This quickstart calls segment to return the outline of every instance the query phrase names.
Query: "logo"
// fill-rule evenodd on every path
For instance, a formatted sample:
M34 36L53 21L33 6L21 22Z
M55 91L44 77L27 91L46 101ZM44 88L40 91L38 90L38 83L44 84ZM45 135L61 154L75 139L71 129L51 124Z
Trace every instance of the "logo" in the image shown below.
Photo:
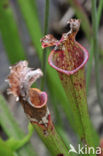
M75 148L71 143L69 146L70 148L68 153L72 153L71 152L79 154L97 154L95 155L100 154L101 154L102 150L101 147L95 147L97 148L91 147L86 146L88 145L83 146L80 144L79 143L76 150Z

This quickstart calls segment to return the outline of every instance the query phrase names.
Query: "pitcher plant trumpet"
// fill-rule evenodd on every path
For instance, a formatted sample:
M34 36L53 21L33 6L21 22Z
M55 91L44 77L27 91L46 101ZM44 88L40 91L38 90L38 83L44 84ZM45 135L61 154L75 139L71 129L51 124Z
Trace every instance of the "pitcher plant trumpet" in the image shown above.
M51 67L55 69L58 73L62 84L63 86L69 102L71 105L72 110L75 123L76 130L83 144L87 144L89 146L94 146L94 143L92 131L91 124L88 113L87 102L86 92L85 73L85 64L87 63L88 59L88 51L80 44L75 40L76 35L79 30L80 24L80 20L76 19L71 19L71 20L67 22L70 24L70 30L68 33L64 33L61 38L62 39L58 40L51 35L49 34L44 37L41 39L42 47L43 48L51 46L54 46L54 48L51 52L48 58L48 62Z

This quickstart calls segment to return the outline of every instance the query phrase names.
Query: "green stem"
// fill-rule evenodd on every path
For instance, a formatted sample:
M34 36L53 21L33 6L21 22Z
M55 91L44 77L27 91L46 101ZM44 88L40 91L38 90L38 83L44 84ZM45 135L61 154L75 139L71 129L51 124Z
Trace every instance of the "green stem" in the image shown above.
M46 35L48 30L48 25L49 13L49 0L45 0L45 16L44 29L44 35Z
M91 44L90 55L87 65L87 70L86 79L87 85L86 83L87 93L88 95L88 90L90 82L91 73L92 69L92 62L94 54L93 56L94 52L93 45L93 37L91 40ZM101 1L100 0L98 9L97 14L97 28L99 28L100 20L102 12L103 5L103 1Z
M43 129L39 126L36 124L34 124L34 128L35 128L38 134L46 146L53 156L60 156L58 155L70 156L69 152L68 154L68 149L65 145L61 138L56 131L56 130L55 128L51 129L48 129L46 133L48 134L46 135L47 134L43 134Z
M58 105L58 101L57 98L54 93L55 92L51 91L50 95L51 99L50 97L51 101L52 104L54 102L53 106L53 110L55 115L55 120L56 118L55 124L58 125L58 126L63 128L63 126L62 119L60 118L62 118L60 112L58 108L61 106ZM53 97L53 98L52 99L52 97Z
M19 139L21 139L25 137L25 136L24 132L20 129L13 116L12 115L12 114L8 108L8 106L6 102L3 97L3 96L0 95L0 123L3 129L8 136L10 138L14 138L18 140ZM35 154L34 150L31 144L29 143L27 144L18 151L18 155L21 156L30 156L28 155L34 156L38 154Z
M77 98L78 108L80 115L82 125L84 133L84 138L82 138L82 141L90 147L93 146L91 147L96 147L96 145L98 145L98 138L96 133L94 133L93 127L92 127L88 112L88 108L87 101L86 92L85 85L81 88L80 86L76 87L74 87L74 88L76 95L75 95ZM77 75L73 76L72 77L73 82L77 81L76 80L83 85L84 76L84 72L83 69L78 72L78 77L77 79ZM95 140L96 138L97 140ZM97 144L96 143L97 141Z
M22 13L23 17L26 22L27 27L29 32L35 48L38 53L38 54L41 60L42 58L42 51L40 42L40 38L42 37L41 29L38 18L36 6L35 1L31 0L30 2L30 0L26 0L26 2L25 4L25 0L18 0L17 3L19 4L20 10Z
M87 67L86 78L86 88L87 94L88 96L88 91L91 77L92 63L94 51L93 50L93 39L91 39L91 46L89 59L87 63Z
M102 14L103 4L103 0L100 0L99 3L99 5L97 13L97 27L99 27L100 23L101 16Z
M18 150L24 146L24 145L28 143L34 131L34 129L32 125L30 124L32 123L29 123L28 128L28 134L22 139L16 140L18 139L11 138L6 141L6 146L7 144L9 148L10 146L10 149L14 152Z
M56 129L58 133L61 137L62 139L63 137L63 140L66 146L69 148L69 145L71 141L70 140L68 136L64 130L65 129L60 128L62 127L56 126ZM73 153L71 153L72 156L75 154Z
M0 30L2 39L8 56L10 63L13 64L17 62L18 61L25 59L25 54L20 38L18 30L15 19L14 19L12 10L10 6L10 4L8 0L0 0Z
M23 139L19 140L17 145L13 148L15 148L15 150L19 150L21 148L27 143L28 143L30 139L33 134L34 130L33 125L32 127L31 123L29 123L28 128L28 133Z
M98 29L97 20L97 16L96 11L97 13L96 8L96 0L92 0L92 15L93 29L93 49L94 53L95 65L95 72L96 84L96 88L98 100L102 113L103 113L103 106L101 96L100 80L100 72L99 69L100 71L99 64L99 53L98 48L99 50L98 45Z
M41 90L45 89L44 88L46 76L46 61L47 53L47 49L45 49L43 50L42 59L42 68L44 76L42 77L41 82ZM49 0L45 0L45 14L44 27L44 35L46 35L48 30L48 26L49 12Z
M71 103L69 102L68 101L67 97L64 91L64 90L60 84L61 84L60 79L56 76L58 76L56 72L54 71L53 70L51 75L50 69L51 70L52 70L49 66L48 68L48 73L49 73L47 77L47 82L48 88L50 88L49 92L50 91L51 98L54 103L53 104L55 111L56 118L58 122L58 125L62 127L61 118L61 114L60 114L57 109L58 109L57 105L59 106L61 103L61 107L62 107L69 122L69 123L75 132L79 131L77 130L75 122L77 121L71 122L73 121L73 117ZM69 109L66 108L70 107L69 108ZM58 117L58 112L59 114L59 115ZM52 79L51 77L52 75ZM56 85L55 83L56 81ZM72 119L71 117L72 115Z
M0 138L0 155L3 156L14 156L14 152L12 150L7 144L7 143Z

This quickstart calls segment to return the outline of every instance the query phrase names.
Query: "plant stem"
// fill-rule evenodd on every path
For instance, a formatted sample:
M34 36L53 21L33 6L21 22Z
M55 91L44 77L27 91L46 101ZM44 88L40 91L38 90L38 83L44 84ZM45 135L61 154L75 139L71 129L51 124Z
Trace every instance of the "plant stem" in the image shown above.
M88 90L90 82L91 73L92 67L92 62L94 54L93 56L94 52L93 47L93 38L91 39L91 43L90 56L87 64L87 68L86 79L87 85L86 83L87 93L88 95ZM102 12L103 5L103 1L101 1L100 0L98 9L97 14L97 28L99 28L100 20Z
M86 78L86 90L88 96L88 91L90 82L91 74L92 67L93 53L94 53L93 48L93 39L91 39L91 46L89 59L87 63L87 67Z
M49 0L45 0L45 14L44 27L44 35L46 35L47 34L48 26L49 13Z
M28 143L33 134L34 130L33 126L32 126L30 122L28 125L28 133L23 139L19 140L15 140L16 144L15 146L15 144L11 147L15 150L18 150L24 146L25 146L26 143ZM8 143L11 143L9 142L10 140L9 140L8 139ZM11 138L11 142L12 140Z
M42 70L44 75L41 80L41 90L45 89L44 88L46 76L46 61L47 53L47 49L45 49L43 50L42 59ZM45 0L45 14L44 27L44 35L46 35L48 30L48 26L49 12L49 0Z
M43 142L46 146L53 156L59 156L60 154L66 156L70 156L69 152L68 154L68 149L65 145L61 138L56 131L55 128L52 130L48 129L47 132L47 136L43 134L43 131L41 127L36 124L34 124L34 128L35 128L38 134L42 140Z
M97 96L98 100L102 113L103 113L103 106L101 96L100 80L100 72L99 69L100 71L99 64L99 53L98 48L99 50L98 43L98 29L97 20L97 16L96 11L97 13L96 6L96 0L92 0L92 15L93 29L93 49L94 53L95 65L95 71L96 85Z
M19 4L20 10L22 13L23 17L26 22L27 27L29 32L34 45L34 47L35 47L39 57L40 57L41 60L42 58L42 51L40 42L40 38L42 37L41 27L40 26L38 17L37 13L37 9L36 6L35 1L31 0L30 2L30 0L26 0L26 2L25 4L25 0L18 0L17 3Z
M13 138L12 137L16 139L23 139L25 136L24 132L20 129L13 116L12 115L12 114L9 109L7 104L2 95L0 95L0 124L5 132L8 136L9 138ZM34 150L31 144L29 143L27 144L18 151L18 155L21 156L30 156L28 155L32 156L36 156L35 155L37 156L37 154L35 154Z
M69 139L68 135L66 133L61 127L57 126L56 125L56 129L60 136L62 137L65 144L67 147L69 145L71 141ZM72 154L72 153L71 152L71 154Z
M10 4L8 0L0 0L0 30L2 39L8 56L10 63L13 64L20 60L25 59L25 54L20 38L18 30L15 19L14 19L12 10L10 6Z
M7 143L0 138L0 155L3 156L14 156L14 152L12 150L7 144Z
M99 3L97 14L97 27L99 27L100 23L101 16L103 7L103 0L100 0Z

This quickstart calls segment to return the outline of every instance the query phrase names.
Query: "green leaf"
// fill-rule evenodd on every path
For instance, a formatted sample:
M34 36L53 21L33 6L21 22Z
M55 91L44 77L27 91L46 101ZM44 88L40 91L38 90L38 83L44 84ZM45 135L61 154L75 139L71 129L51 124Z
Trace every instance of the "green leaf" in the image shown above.
M9 109L7 104L2 95L0 95L0 123L3 129L10 139L12 137L16 139L23 139L25 136L24 132L20 129L13 116L12 115L12 114ZM18 151L19 156L35 156L35 155L37 156L37 154L35 154L34 150L31 144L29 143L27 144L22 148Z
M13 152L10 147L5 143L7 142L4 142L1 138L0 140L0 156L14 156L13 153Z
M10 63L13 64L21 60L25 59L25 54L20 38L17 26L17 24L14 18L12 10L10 6L10 2L7 0L0 0L0 29L1 35L4 45L4 46L6 50L6 52L8 56Z

